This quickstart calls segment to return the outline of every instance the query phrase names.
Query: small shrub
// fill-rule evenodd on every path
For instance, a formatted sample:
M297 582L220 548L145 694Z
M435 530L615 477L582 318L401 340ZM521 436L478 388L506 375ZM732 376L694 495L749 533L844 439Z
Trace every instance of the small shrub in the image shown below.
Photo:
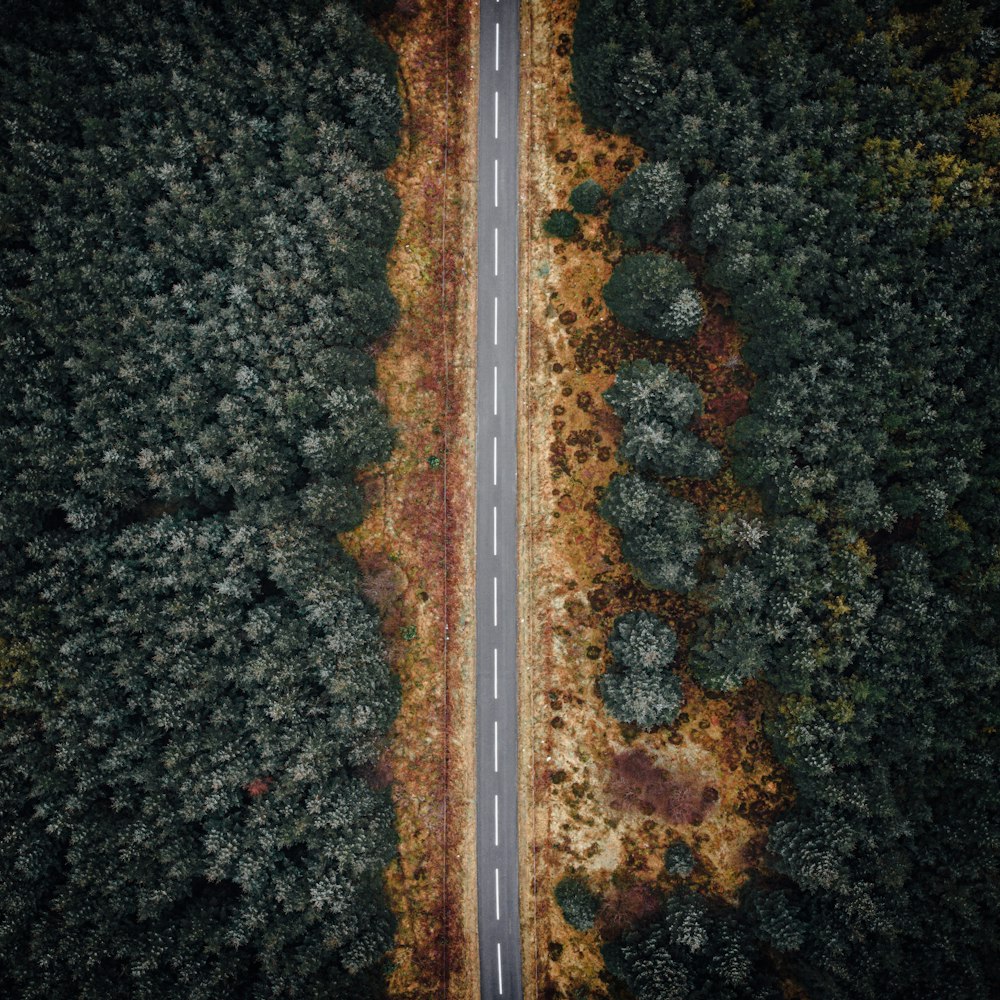
M665 865L668 872L673 875L687 878L694 870L694 857L689 847L683 840L677 839L670 844L665 855Z
M554 894L566 920L574 929L581 931L589 930L593 926L600 903L600 897L591 890L586 880L582 877L566 875L555 886Z
M569 197L570 204L575 211L584 214L595 214L606 197L603 187L592 179L587 179L573 189Z
M571 212L557 208L551 212L544 225L544 231L551 236L563 239L570 239L576 235L579 229L579 222Z

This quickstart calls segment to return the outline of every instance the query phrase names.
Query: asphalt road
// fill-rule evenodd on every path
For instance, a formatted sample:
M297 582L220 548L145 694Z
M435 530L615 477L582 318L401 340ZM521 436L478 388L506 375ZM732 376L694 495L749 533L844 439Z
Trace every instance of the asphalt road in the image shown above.
M518 878L517 771L517 624L516 410L519 27L518 0L480 0L480 77L478 143L478 298L477 323L476 562L477 873L481 990L482 998L522 998Z

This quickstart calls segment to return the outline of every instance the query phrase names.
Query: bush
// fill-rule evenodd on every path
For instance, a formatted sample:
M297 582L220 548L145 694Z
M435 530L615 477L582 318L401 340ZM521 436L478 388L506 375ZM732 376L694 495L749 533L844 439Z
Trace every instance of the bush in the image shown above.
M697 331L703 316L703 308L689 273L683 264L666 255L655 253L644 253L625 257L615 266L610 279L603 289L603 297L618 321L630 329L667 341L687 339Z
M585 931L592 928L600 906L600 897L591 890L586 880L578 876L566 875L555 885L554 894L566 920L577 931Z
M587 179L575 187L570 194L569 199L571 205L574 210L582 214L595 214L606 197L603 187L592 179Z
M575 236L579 230L579 222L571 212L560 209L551 211L544 224L544 231L551 236L568 240Z
M691 875L694 869L694 857L690 847L682 840L676 839L668 847L665 854L665 867L670 874L685 878Z

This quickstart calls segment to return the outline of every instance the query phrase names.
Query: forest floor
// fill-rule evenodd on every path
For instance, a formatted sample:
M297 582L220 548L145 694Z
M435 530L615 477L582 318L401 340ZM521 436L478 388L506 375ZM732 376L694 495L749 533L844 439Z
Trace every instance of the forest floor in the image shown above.
M403 217L389 265L389 282L400 306L401 322L376 355L380 388L398 437L392 460L363 477L370 508L364 523L343 540L360 565L365 593L380 609L391 662L402 682L402 706L376 779L390 783L400 840L398 857L387 872L387 889L398 924L390 959L389 994L398 998L450 997L461 1000L478 996L474 853L473 510L475 239L475 124L477 7L457 0L403 0L376 27L398 55L405 118L401 152L387 174L402 201Z
M699 334L683 345L668 345L630 334L614 324L600 294L622 249L606 225L606 212L583 219L582 234L565 243L543 235L542 224L550 209L567 207L571 188L590 177L612 192L644 154L628 140L586 128L570 95L570 51L576 0L527 0L522 6L521 373L520 377L521 589L522 914L526 997L567 997L584 984L595 998L608 995L599 943L654 908L659 894L675 883L662 864L666 845L680 837L692 848L698 864L689 883L729 901L760 860L769 821L786 804L790 786L773 761L760 725L766 691L752 684L727 699L707 697L689 678L685 660L695 621L704 610L694 600L642 587L622 560L616 534L595 512L599 497L615 470L620 424L602 397L620 363L638 357L670 362L700 384L707 404L700 433L725 450L726 427L745 411L753 377L740 358L740 334L724 315L725 301L713 290L700 286L708 312ZM606 666L605 639L617 614L640 608L665 615L680 636L679 668L687 701L676 725L647 734L623 727L604 712L595 682ZM605 899L596 929L582 934L566 925L552 895L554 884L567 872L586 874ZM758 502L725 471L710 482L673 482L670 489L698 504L707 522L730 510L755 511ZM685 262L699 275L702 262L686 255Z

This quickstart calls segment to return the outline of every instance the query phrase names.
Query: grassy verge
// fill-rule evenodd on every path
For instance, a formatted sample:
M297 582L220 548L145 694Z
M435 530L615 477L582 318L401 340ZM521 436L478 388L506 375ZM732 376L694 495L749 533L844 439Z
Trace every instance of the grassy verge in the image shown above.
M389 986L392 997L473 997L477 987L472 820L472 490L474 303L474 147L475 38L476 10L455 0L439 3L401 3L378 27L398 55L405 113L403 149L388 174L403 203L402 223L390 263L390 283L402 311L399 326L377 354L378 377L398 439L393 458L364 483L371 509L364 523L344 541L361 566L366 593L380 608L392 663L402 679L403 705L381 765L384 780L391 780L400 840L399 858L388 873L389 896L398 922Z

